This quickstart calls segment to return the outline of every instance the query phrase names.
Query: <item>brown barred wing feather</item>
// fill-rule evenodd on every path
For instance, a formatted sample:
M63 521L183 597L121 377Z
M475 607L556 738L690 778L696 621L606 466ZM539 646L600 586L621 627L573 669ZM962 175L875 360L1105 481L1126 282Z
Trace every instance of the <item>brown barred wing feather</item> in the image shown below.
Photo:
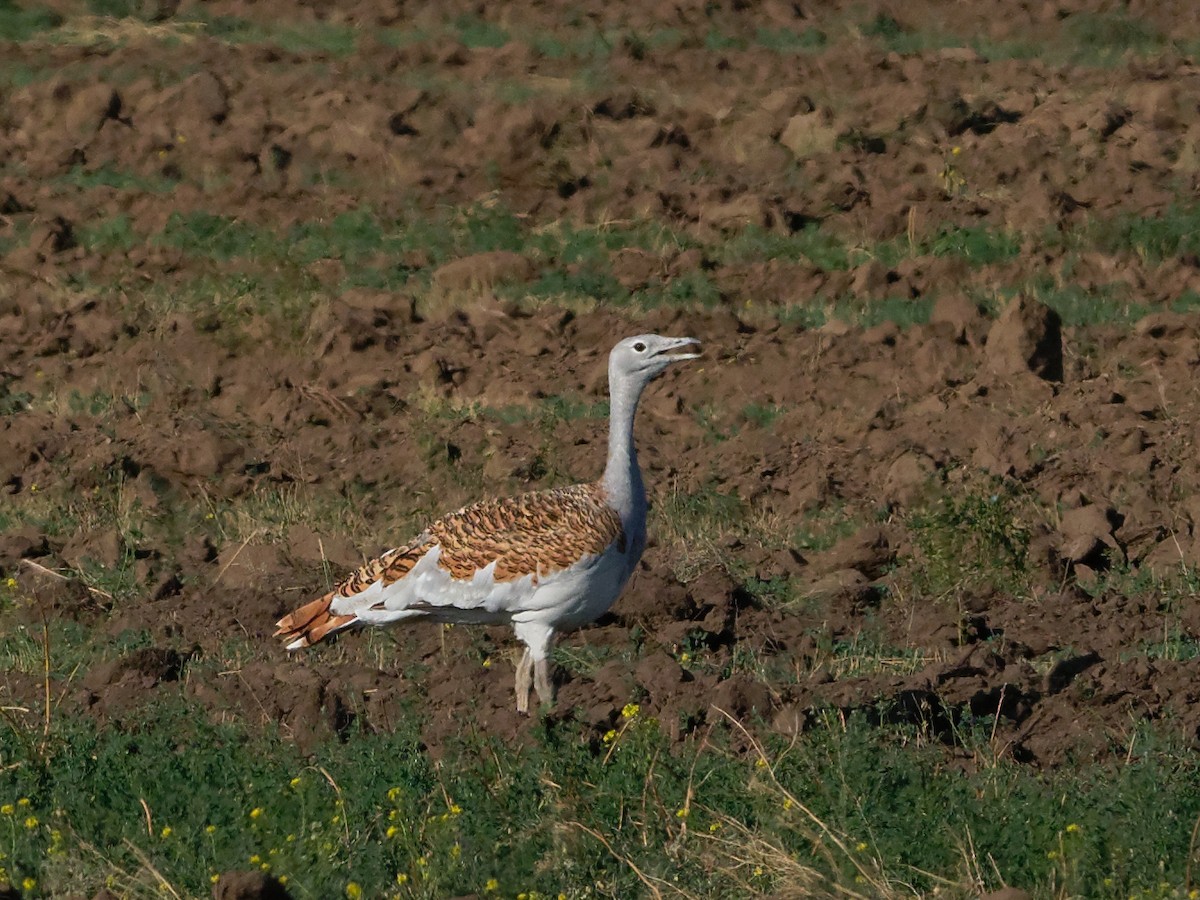
M478 571L495 562L493 577L498 582L512 581L528 575L540 577L568 568L586 557L600 554L613 543L623 542L624 536L619 516L606 503L602 489L593 483L552 490L527 493L517 497L478 503L445 517L432 525L429 532L440 548L439 565L457 579L470 579Z

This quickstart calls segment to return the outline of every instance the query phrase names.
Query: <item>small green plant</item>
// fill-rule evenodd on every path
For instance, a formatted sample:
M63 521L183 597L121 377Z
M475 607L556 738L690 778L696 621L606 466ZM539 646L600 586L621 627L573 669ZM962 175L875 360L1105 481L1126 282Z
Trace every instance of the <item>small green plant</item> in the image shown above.
M949 596L968 588L989 584L1015 590L1027 579L1026 559L1031 532L1017 510L1018 499L1012 489L997 484L992 492L974 492L959 496L941 496L932 505L910 515L907 523L917 550L912 560L914 585L922 595L937 597Z

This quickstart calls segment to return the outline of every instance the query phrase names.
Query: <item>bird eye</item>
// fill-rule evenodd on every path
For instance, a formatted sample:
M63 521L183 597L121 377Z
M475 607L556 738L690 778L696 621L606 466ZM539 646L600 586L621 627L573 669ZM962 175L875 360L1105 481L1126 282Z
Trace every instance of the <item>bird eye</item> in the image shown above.
M640 353L646 351L646 343L639 341L632 346L635 351Z

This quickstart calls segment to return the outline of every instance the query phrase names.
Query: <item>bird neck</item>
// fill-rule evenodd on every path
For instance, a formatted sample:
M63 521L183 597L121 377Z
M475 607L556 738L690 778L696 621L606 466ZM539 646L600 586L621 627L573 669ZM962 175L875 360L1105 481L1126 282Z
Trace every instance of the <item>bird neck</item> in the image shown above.
M627 378L614 378L610 371L610 423L608 457L603 482L609 504L616 510L627 529L645 517L646 498L634 440L634 419L644 384L631 381Z

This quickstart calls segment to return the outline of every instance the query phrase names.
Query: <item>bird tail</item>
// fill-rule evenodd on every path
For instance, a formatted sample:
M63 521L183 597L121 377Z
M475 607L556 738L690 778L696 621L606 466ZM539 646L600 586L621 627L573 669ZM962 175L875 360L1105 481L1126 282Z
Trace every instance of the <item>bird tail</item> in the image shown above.
M355 624L358 620L356 615L337 615L331 611L331 604L336 595L333 591L300 607L277 622L277 630L274 635L287 641L286 649L293 650L302 649L319 642L331 634Z

